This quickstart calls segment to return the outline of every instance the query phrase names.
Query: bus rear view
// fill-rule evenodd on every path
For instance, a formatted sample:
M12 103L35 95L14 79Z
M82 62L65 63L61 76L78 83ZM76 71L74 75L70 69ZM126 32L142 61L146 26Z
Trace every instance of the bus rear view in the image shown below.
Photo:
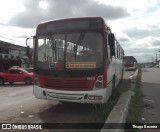
M107 93L106 88L106 60L104 56L106 56L104 33L105 33L105 28L104 19L97 17L90 17L88 18L76 18L64 19L52 21L45 22L38 25L34 42L34 66L35 78L33 91L36 98L43 99L47 99L63 101L85 103L103 103L107 101L109 97L106 93Z
M136 70L138 66L137 65L137 60L132 56L124 56L124 66L125 70Z

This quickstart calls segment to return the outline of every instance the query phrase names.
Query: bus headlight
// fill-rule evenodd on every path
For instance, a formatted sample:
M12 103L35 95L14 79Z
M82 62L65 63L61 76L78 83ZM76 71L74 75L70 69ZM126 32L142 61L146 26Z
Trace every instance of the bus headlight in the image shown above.
M40 86L40 83L37 75L35 75L34 80L34 84L38 86Z
M101 87L102 89L102 83L100 82L96 82L95 84L96 88L100 89Z
M99 76L98 76L96 81L95 82L93 89L94 90L98 90L103 88L103 76L101 75Z

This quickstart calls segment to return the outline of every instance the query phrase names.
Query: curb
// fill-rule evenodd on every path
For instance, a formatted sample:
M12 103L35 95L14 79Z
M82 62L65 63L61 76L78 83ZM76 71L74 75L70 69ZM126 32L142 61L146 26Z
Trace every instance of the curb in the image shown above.
M129 105L131 100L131 96L134 96L134 92L131 90L126 91L128 92L123 93L120 97L120 98L109 115L105 123L105 124L108 123L125 123L128 113ZM100 132L124 132L124 129L105 129L105 127L103 127ZM134 83L136 82L136 78L138 73L138 69L137 69L134 74L130 77L128 77L132 80L130 81ZM136 85L131 84L131 89L134 89L132 88Z

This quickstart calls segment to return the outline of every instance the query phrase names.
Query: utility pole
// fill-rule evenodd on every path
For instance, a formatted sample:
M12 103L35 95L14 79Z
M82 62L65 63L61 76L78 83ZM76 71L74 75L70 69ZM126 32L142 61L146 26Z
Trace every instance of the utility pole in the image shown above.
M157 65L157 50L156 53L156 58L155 62Z
M160 60L160 49L158 50L159 54L159 62Z
M152 65L154 65L154 59L152 55Z

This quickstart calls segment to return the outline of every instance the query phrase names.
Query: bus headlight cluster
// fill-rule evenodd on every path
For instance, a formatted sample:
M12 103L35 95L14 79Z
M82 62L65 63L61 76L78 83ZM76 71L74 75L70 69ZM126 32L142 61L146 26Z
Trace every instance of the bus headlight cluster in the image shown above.
M94 87L94 89L102 89L103 87L103 76L99 76L96 81Z
M100 88L98 89L102 88L102 82L96 82L95 84L96 88Z
M37 75L35 75L34 78L34 84L38 86L40 86L40 83Z

